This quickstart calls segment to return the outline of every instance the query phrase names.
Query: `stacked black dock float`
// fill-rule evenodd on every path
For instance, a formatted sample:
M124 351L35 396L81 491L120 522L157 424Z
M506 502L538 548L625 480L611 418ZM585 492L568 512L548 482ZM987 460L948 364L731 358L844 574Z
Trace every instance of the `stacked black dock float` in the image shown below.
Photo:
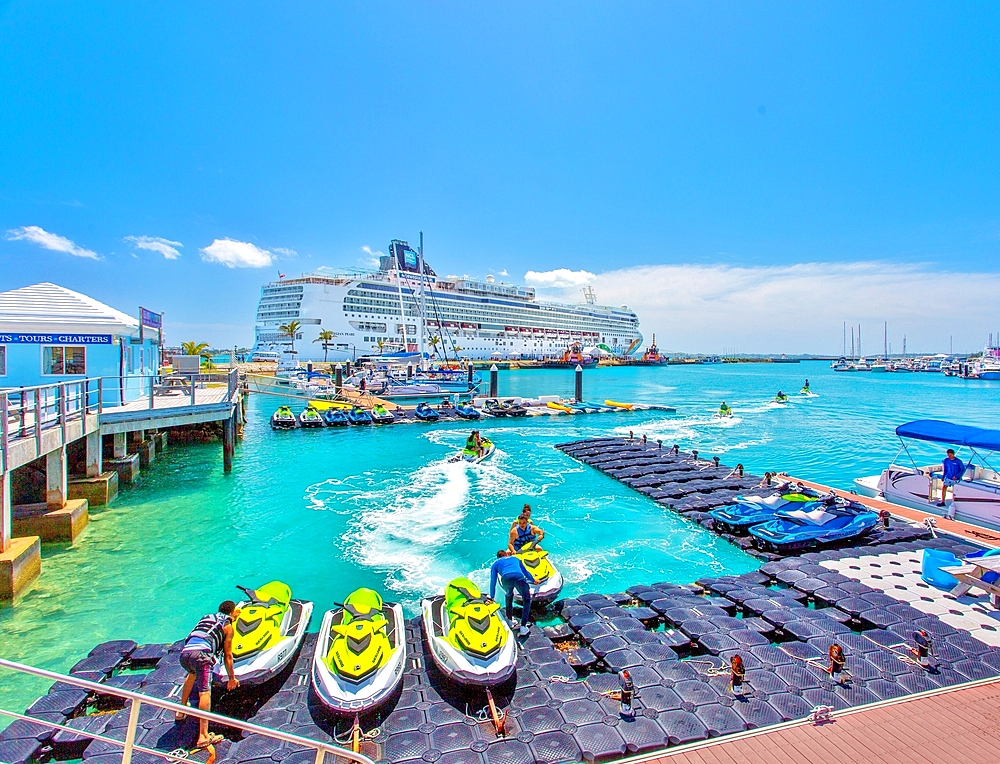
M709 511L734 503L736 496L767 496L774 493L774 486L761 486L762 478L746 473L738 477L732 468L720 464L717 459L707 459L682 451L674 454L669 446L619 437L592 439L557 445L558 450L596 469L725 538L748 553L766 561L779 559L784 555L755 549L752 537L734 535L716 527ZM863 536L844 542L840 546L877 545L931 538L927 528L908 527L897 523L890 530L877 526Z
M915 562L926 545L963 555L973 548L949 538L809 553L772 562L749 574L705 578L688 586L656 581L610 595L590 593L555 603L556 622L521 640L516 679L495 691L496 702L507 714L506 736L498 737L484 712L485 695L451 686L429 660L419 620L410 620L405 631L410 656L402 690L379 717L363 719L365 754L394 764L528 764L532 762L603 761L806 717L819 705L840 709L1000 675L1000 651L939 620L821 564L825 561L889 553L911 555ZM312 696L308 680L316 637L310 634L291 668L267 686L216 700L217 711L326 743L346 740L350 722L330 719ZM178 699L184 674L178 662L178 647L117 642L100 645L72 669L74 674L163 698ZM7 762L84 759L87 764L113 764L121 759L120 747L18 721L0 734L0 760ZM29 708L30 715L123 739L128 712L79 690L58 684ZM307 764L314 754L279 741L222 729L229 739L217 747L217 764ZM167 751L190 745L196 735L192 720L176 726L171 715L148 706L142 713L138 744ZM927 630L936 640L938 667L928 672L906 657L916 629ZM835 640L844 647L852 682L837 685L825 672L828 649ZM628 668L635 685L634 718L623 717L613 696L619 687L619 671ZM737 652L746 664L746 695L735 698L729 690L728 663ZM138 754L134 761L151 764Z

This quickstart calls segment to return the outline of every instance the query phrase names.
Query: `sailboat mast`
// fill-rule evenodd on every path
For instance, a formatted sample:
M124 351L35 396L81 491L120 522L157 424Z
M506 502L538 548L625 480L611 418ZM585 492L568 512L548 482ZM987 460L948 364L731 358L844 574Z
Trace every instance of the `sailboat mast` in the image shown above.
M425 290L424 257L423 232L421 230L420 235L418 266L420 281L420 307L419 342L420 362L423 368L426 348L426 313Z
M862 351L861 338L861 326L859 323L858 330L858 353L859 357L863 355Z
M851 359L854 360L855 358L855 345L854 328L852 325L852 332Z
M884 322L884 349L883 356L884 360L888 360L887 332L887 322Z
M846 321L844 321L843 326L843 344L842 355L846 357Z

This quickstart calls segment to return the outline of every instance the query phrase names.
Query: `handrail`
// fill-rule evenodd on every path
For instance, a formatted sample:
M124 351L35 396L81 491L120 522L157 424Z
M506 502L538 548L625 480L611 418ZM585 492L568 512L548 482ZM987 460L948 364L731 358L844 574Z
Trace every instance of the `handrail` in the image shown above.
M359 764L375 764L368 757L345 748L262 726L162 699L150 697L139 693L57 673L0 658L0 668L61 682L105 695L120 697L132 701L125 741L115 740L99 734L54 723L12 712L0 708L0 714L57 729L67 729L75 734L123 746L122 764L130 764L132 751L136 750L163 757L171 761L176 760L177 756L170 752L148 749L134 744L135 732L138 723L140 706L144 704L257 734L276 739L316 751L315 764L323 764L327 754L348 759Z

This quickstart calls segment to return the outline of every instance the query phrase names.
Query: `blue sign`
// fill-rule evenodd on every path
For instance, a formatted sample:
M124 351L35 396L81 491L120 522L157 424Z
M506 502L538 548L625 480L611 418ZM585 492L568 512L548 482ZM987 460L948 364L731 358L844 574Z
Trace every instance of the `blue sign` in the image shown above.
M145 326L158 329L162 327L162 314L152 312L144 308L140 308L141 323Z
M0 333L0 344L43 344L66 345L112 345L112 335L96 334L6 334Z

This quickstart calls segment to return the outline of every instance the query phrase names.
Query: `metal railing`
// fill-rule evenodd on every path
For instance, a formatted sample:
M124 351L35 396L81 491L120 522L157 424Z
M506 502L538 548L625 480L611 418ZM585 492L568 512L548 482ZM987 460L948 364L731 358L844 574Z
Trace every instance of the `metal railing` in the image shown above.
M142 398L146 399L149 410L157 408L157 397L170 396L180 393L189 396L189 405L193 406L197 405L196 392L199 388L203 389L210 384L226 384L228 392L228 401L232 399L239 385L239 370L235 368L227 371L211 372L154 374L150 375L130 375L123 378L113 377L105 378L104 388L121 406Z
M178 757L177 753L147 748L135 743L141 705L146 705L200 719L206 719L217 724L279 740L315 752L314 764L324 764L328 755L361 764L375 764L369 757L345 748L205 711L170 701L53 672L0 658L0 667L21 673L60 682L103 695L113 696L131 701L124 740L118 740L105 735L63 725L14 712L0 709L0 715L6 716L58 730L64 730L76 735L123 747L121 764L131 764L132 754L136 751L160 757L170 762L178 762L182 757Z
M102 412L103 383L101 378L83 380L30 387L0 389L0 448L5 455L10 441L34 438L40 454L43 433L54 428L61 428L64 441L68 425L75 421L83 421L87 415Z

